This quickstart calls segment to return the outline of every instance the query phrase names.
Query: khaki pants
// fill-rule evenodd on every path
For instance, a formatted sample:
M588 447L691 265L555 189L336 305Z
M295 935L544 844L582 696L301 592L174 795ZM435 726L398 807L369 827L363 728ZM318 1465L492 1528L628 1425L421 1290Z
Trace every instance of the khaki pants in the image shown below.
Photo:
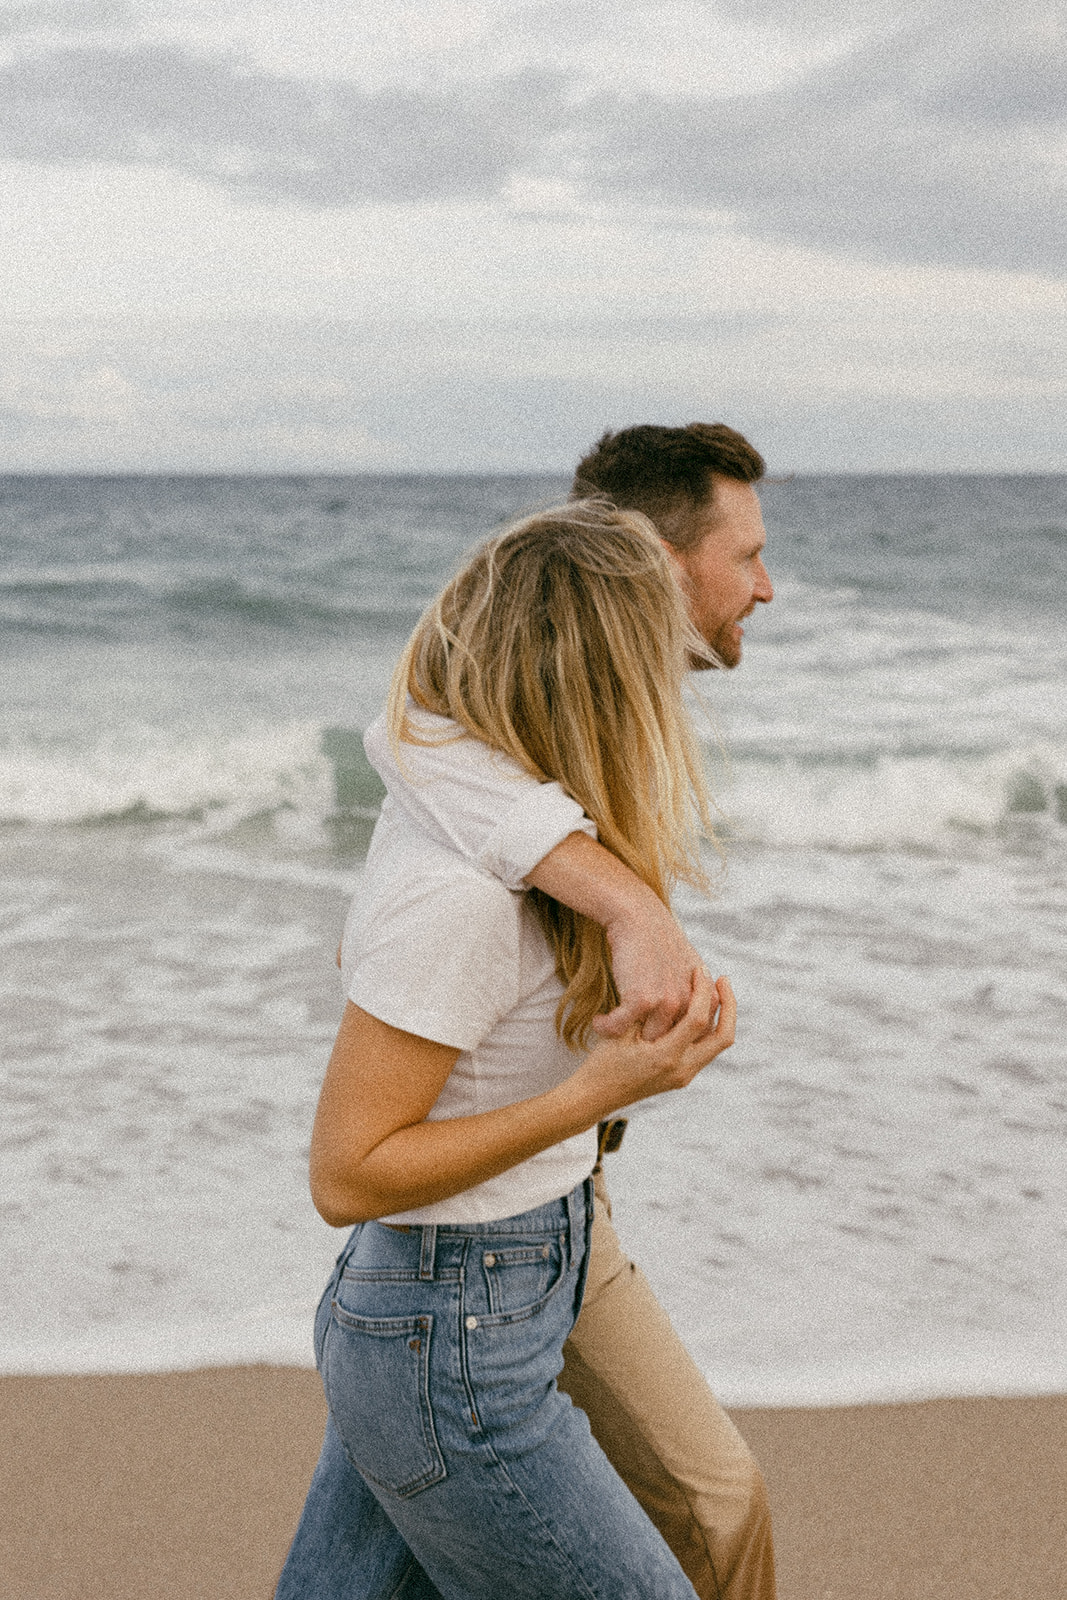
M581 1315L564 1348L565 1367L558 1384L588 1416L593 1433L610 1461L663 1535L702 1600L773 1600L776 1592L771 1522L765 1487L756 1462L679 1339L641 1272L623 1253L611 1223L610 1202L599 1170L589 1270Z

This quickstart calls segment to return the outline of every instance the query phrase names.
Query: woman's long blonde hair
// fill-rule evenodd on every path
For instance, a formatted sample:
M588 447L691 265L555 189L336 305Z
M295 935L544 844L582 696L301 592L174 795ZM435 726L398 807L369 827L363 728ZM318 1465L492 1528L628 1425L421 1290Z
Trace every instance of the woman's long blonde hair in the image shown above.
M432 742L408 717L407 702L451 719L469 734L507 755L541 781L556 780L595 822L602 842L665 901L678 879L708 887L700 856L700 833L712 834L708 796L698 744L682 702L683 681L692 656L706 650L689 620L684 601L655 528L644 516L589 499L530 516L480 547L425 612L396 666L389 699L389 729L399 760L399 744ZM571 1048L584 1043L592 1018L617 1002L606 937L601 927L538 891L529 892L552 949L564 991L556 1026Z

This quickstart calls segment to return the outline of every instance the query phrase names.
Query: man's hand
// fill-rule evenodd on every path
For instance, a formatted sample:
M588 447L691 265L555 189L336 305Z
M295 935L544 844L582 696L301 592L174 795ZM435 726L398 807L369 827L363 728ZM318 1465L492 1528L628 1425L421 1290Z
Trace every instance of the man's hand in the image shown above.
M621 1038L634 1024L640 1024L640 1037L651 1042L668 1032L687 1011L691 1001L695 975L704 965L672 914L651 891L646 899L605 926L612 954L612 968L621 1003L614 1010L593 1020L594 1031L606 1038Z
M607 1015L594 1019L594 1029L605 1038L620 1038L636 1024L640 1024L640 1036L647 1042L661 1037L688 1011L694 987L694 976L704 965L669 910L643 881L604 847L583 833L575 832L563 840L528 874L526 882L601 924L607 933L620 1005Z

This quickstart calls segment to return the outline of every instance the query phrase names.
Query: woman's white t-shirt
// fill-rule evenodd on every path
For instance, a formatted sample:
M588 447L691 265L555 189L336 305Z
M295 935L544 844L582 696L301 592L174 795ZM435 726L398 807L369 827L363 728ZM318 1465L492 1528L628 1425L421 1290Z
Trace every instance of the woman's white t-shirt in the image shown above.
M429 1118L433 1120L480 1114L546 1092L573 1074L579 1059L557 1036L554 1017L562 991L551 952L527 898L428 836L387 796L372 839L365 870L347 920L342 945L342 974L347 998L383 1022L461 1051ZM553 1146L501 1174L446 1200L381 1219L407 1223L483 1222L518 1214L564 1195L590 1174L596 1158L596 1131L592 1129Z

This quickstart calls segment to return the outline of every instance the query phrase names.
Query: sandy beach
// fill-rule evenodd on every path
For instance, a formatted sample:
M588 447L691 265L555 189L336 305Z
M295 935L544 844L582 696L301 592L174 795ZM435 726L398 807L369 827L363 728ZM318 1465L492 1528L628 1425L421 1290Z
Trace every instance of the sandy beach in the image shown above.
M317 1376L294 1368L245 1367L138 1376L4 1377L0 1383L0 1600L191 1600L268 1600L318 1452L324 1410ZM782 1600L1057 1600L1067 1592L1067 1395L1048 1398L943 1400L905 1405L733 1412L764 1466L774 1507Z

